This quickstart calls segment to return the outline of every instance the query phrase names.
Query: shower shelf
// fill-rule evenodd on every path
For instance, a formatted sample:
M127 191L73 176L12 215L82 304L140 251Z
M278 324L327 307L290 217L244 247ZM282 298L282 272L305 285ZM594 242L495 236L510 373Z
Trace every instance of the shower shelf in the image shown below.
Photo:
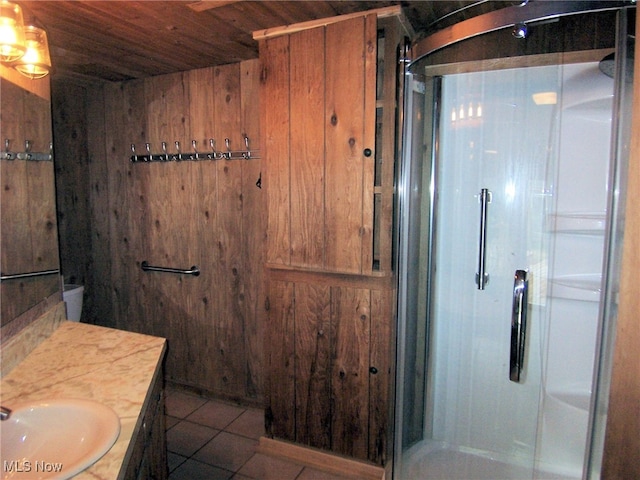
M601 286L601 273L593 274L580 274L559 276L551 279L551 297L582 301L596 302L600 302Z
M564 212L553 214L548 216L548 227L550 232L587 235L604 235L606 223L606 214L602 212Z

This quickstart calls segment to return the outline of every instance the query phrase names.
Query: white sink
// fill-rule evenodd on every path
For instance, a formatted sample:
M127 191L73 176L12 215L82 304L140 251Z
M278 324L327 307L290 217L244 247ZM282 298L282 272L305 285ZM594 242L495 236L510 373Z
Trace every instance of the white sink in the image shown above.
M112 446L118 437L120 430L119 416L110 408L97 402L77 399L53 399L12 405L8 403L2 405L12 410L10 417L6 420L0 422L0 479L67 479L89 467L104 455Z

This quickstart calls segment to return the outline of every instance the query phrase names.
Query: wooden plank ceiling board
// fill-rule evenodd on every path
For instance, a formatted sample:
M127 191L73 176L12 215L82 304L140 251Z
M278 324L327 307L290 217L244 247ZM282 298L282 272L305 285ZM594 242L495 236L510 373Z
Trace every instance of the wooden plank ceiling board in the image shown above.
M428 29L436 30L457 21L515 3L492 1L434 1L415 0L401 1L251 1L247 0L157 1L93 1L89 0L69 1L30 0L17 2L24 8L26 18L45 28L48 34L55 78L73 78L79 81L93 82L102 80L113 81L141 78L239 62L258 57L257 41L251 35L256 31L396 5L401 5L417 36L424 36Z

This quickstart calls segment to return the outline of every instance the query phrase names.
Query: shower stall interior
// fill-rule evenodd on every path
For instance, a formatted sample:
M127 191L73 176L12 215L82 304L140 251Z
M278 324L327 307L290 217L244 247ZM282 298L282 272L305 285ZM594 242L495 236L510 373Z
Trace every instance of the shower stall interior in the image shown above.
M574 11L560 11L564 2L545 2L558 10L546 13L536 10L526 19L526 7L513 7L492 14L494 20L477 22L479 30L457 28L463 38L442 49L430 38L424 54L410 64L405 79L403 160L399 177L399 246L398 361L396 403L396 438L393 467L394 479L563 479L598 478L603 430L602 415L607 384L608 332L615 317L615 291L621 221L620 200L624 194L625 139L628 132L631 80L635 10L622 4L618 10ZM567 42L564 13L571 13L571 26L611 25L611 36L584 47L579 40ZM522 47L510 57L496 58L492 50L527 41L537 30L558 40ZM486 24L506 26L485 33ZM615 49L615 69L610 58L600 60Z

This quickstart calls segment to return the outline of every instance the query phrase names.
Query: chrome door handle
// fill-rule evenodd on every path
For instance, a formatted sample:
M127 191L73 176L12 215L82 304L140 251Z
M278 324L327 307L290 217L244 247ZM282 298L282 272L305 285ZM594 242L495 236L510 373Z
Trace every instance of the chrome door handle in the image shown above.
M516 270L514 278L513 297L511 324L510 363L509 377L511 381L520 383L521 379L521 375L524 361L524 354L526 338L527 316L528 290L528 276L526 270Z
M478 260L478 271L476 274L476 283L479 290L484 290L485 286L489 280L489 274L485 272L486 256L486 244L487 222L487 207L491 200L491 192L484 187L479 194L480 208L480 228L479 237Z

